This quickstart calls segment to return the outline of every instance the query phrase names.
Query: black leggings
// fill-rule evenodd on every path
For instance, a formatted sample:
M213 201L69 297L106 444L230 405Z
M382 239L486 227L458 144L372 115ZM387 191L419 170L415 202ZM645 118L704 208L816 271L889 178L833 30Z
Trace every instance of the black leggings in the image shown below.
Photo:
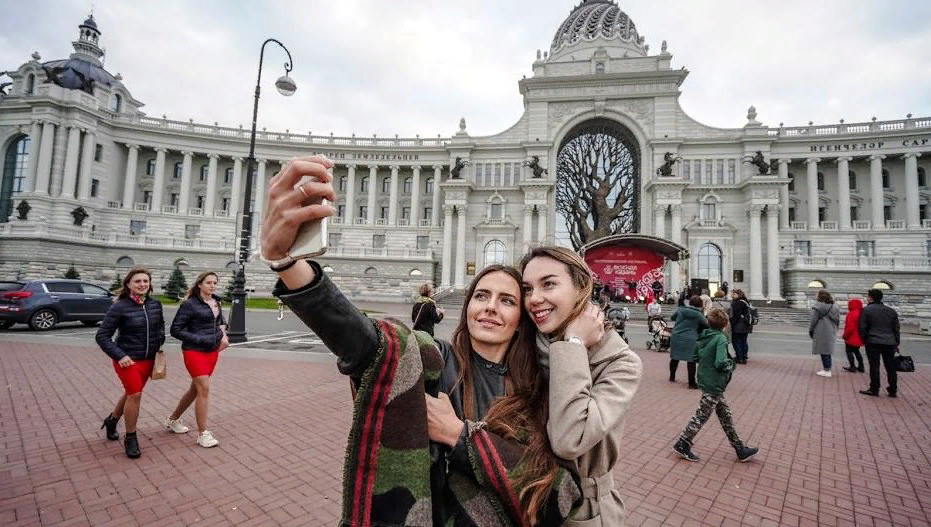
M864 368L863 356L860 351L859 347L855 347L850 345L846 345L846 355L851 369L857 369L863 372Z
M687 369L688 382L690 386L696 385L696 379L695 381L697 365L695 362L686 361ZM680 361L674 359L670 361L670 381L674 381L676 372Z

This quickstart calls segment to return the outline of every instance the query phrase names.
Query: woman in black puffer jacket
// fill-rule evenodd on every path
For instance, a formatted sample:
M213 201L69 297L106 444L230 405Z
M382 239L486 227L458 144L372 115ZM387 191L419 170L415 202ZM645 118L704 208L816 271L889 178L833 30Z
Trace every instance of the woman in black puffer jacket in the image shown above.
M218 277L216 273L210 271L199 274L173 320L170 331L171 335L181 341L182 351L185 365L192 379L190 387L182 396L175 410L168 418L165 424L166 428L176 433L184 433L189 430L181 421L181 416L191 404L195 403L195 416L199 432L197 444L206 448L217 446L218 442L207 428L207 414L210 383L210 377L215 369L219 353L229 345L226 333L227 323L223 315L219 297L214 294L217 287Z
M108 440L120 439L116 429L119 419L125 415L125 436L124 443L126 455L131 458L138 458L141 454L136 436L136 428L142 392L152 370L156 353L160 352L165 339L164 321L161 303L149 296L152 290L150 273L146 269L136 268L127 273L117 300L109 309L96 334L96 341L100 347L113 361L113 366L125 390L113 411L105 420L101 428L106 428ZM118 331L119 335L113 341L113 335Z

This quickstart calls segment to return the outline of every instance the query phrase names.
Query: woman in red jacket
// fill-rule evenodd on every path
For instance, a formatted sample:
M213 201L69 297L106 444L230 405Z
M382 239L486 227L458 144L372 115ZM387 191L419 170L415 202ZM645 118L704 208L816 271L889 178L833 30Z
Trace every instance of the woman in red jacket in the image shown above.
M842 336L846 346L846 354L849 362L849 366L843 368L850 372L864 372L863 358L859 348L863 345L858 328L859 321L863 306L862 300L857 299L853 299L848 302L848 313L845 320Z

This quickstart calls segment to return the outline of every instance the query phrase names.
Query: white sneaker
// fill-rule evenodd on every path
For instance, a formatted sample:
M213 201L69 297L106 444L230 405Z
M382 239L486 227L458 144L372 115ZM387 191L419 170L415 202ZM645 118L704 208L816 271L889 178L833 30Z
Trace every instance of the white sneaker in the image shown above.
M209 448L217 446L220 443L215 439L210 431L205 431L200 433L197 439L197 444L205 448Z
M189 428L183 424L183 422L180 418L173 420L168 416L164 424L167 429L176 434L183 434L188 432Z
M820 376L829 378L833 376L832 375L831 371L827 370L822 370L815 373Z

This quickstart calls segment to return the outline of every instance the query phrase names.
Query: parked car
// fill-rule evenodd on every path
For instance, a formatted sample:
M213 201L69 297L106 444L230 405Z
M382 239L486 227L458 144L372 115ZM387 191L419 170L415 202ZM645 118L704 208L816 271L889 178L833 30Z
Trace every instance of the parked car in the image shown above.
M52 329L60 322L78 321L89 327L94 326L102 320L113 301L111 292L102 287L79 280L57 279L42 279L22 281L0 281L0 329L7 329L17 323L27 324L34 330L40 331Z

